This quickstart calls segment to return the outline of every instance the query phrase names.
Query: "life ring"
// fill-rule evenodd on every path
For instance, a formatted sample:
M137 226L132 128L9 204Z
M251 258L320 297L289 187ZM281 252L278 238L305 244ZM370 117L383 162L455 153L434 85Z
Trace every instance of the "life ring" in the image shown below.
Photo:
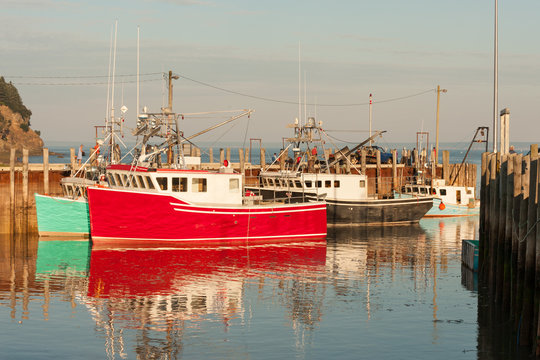
M439 204L439 208L442 212L446 207L445 204L441 201L441 203Z

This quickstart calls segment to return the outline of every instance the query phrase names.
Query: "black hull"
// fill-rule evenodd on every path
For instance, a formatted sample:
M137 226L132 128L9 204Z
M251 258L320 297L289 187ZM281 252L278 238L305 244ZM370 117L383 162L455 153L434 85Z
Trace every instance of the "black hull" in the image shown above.
M432 207L433 203L431 198L418 200L416 199L393 199L371 200L352 202L340 202L327 200L327 218L328 224L339 225L389 225L417 223Z
M433 206L433 198L424 198L374 199L359 201L338 201L326 199L327 205L327 219L328 225L373 225L375 226L386 225L409 224L418 222ZM263 199L282 198L287 199L291 202L311 200L315 200L315 196L309 193L278 191L254 188L251 190L263 196Z

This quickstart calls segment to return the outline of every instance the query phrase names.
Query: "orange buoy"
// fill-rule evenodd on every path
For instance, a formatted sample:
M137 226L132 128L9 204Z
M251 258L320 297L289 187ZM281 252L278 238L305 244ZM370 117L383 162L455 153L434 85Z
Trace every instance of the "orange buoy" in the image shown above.
M439 205L439 208L441 211L445 209L446 207L444 203L442 201Z

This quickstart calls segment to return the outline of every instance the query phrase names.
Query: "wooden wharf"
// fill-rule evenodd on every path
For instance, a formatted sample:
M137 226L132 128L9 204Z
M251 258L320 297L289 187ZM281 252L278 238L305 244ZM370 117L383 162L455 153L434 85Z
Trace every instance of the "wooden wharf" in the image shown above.
M530 348L536 357L540 357L540 324L539 319L540 297L540 216L540 207L538 206L540 163L538 156L538 145L531 145L529 154L515 154L483 153L481 167L481 197L479 241L479 281L485 285L493 312L502 321L508 323L514 332L517 345Z
M67 177L79 168L76 160L75 149L70 149L70 162L62 164L53 164L49 162L49 149L43 148L43 164L28 164L28 151L23 148L22 163L16 163L15 149L11 149L9 166L0 166L0 233L37 233L37 224L34 193L60 196L62 192L60 181L63 177ZM418 154L411 153L408 158L413 160L406 164L399 164L396 150L392 150L393 160L391 164L382 164L379 151L376 155L376 164L367 164L365 149L362 150L360 163L352 165L348 160L331 168L331 172L344 173L365 173L368 177L368 194L382 198L391 196L393 191L399 189L416 177L421 169L422 175L427 178L443 178L449 183L453 182L459 186L476 187L476 164L449 164L449 151L442 151L443 163L428 166L416 164L414 159L418 159ZM278 171L288 168L284 160L271 165L266 162L266 150L261 147L259 158L263 160L256 164L251 163L250 149L237 149L238 158L231 160L231 148L220 149L218 157L214 157L214 150L210 147L207 151L209 158L209 162L200 164L197 168L212 170L218 170L226 158L235 170L245 174L246 184L255 184L262 169L273 171ZM200 156L200 149L194 147L189 154L193 156ZM324 156L329 156L331 152L327 150Z

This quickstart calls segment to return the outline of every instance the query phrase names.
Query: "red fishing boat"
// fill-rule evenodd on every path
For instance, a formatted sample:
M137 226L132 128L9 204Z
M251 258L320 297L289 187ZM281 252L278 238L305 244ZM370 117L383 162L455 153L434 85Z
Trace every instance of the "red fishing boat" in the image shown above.
M322 238L326 237L326 205L324 201L296 203L289 198L282 199L262 200L259 196L244 195L241 174L233 172L231 168L223 167L218 171L134 167L129 165L110 165L107 170L108 187L89 187L87 191L89 207L92 243L150 242L184 242L188 241L207 242L228 242L249 239L299 239Z

